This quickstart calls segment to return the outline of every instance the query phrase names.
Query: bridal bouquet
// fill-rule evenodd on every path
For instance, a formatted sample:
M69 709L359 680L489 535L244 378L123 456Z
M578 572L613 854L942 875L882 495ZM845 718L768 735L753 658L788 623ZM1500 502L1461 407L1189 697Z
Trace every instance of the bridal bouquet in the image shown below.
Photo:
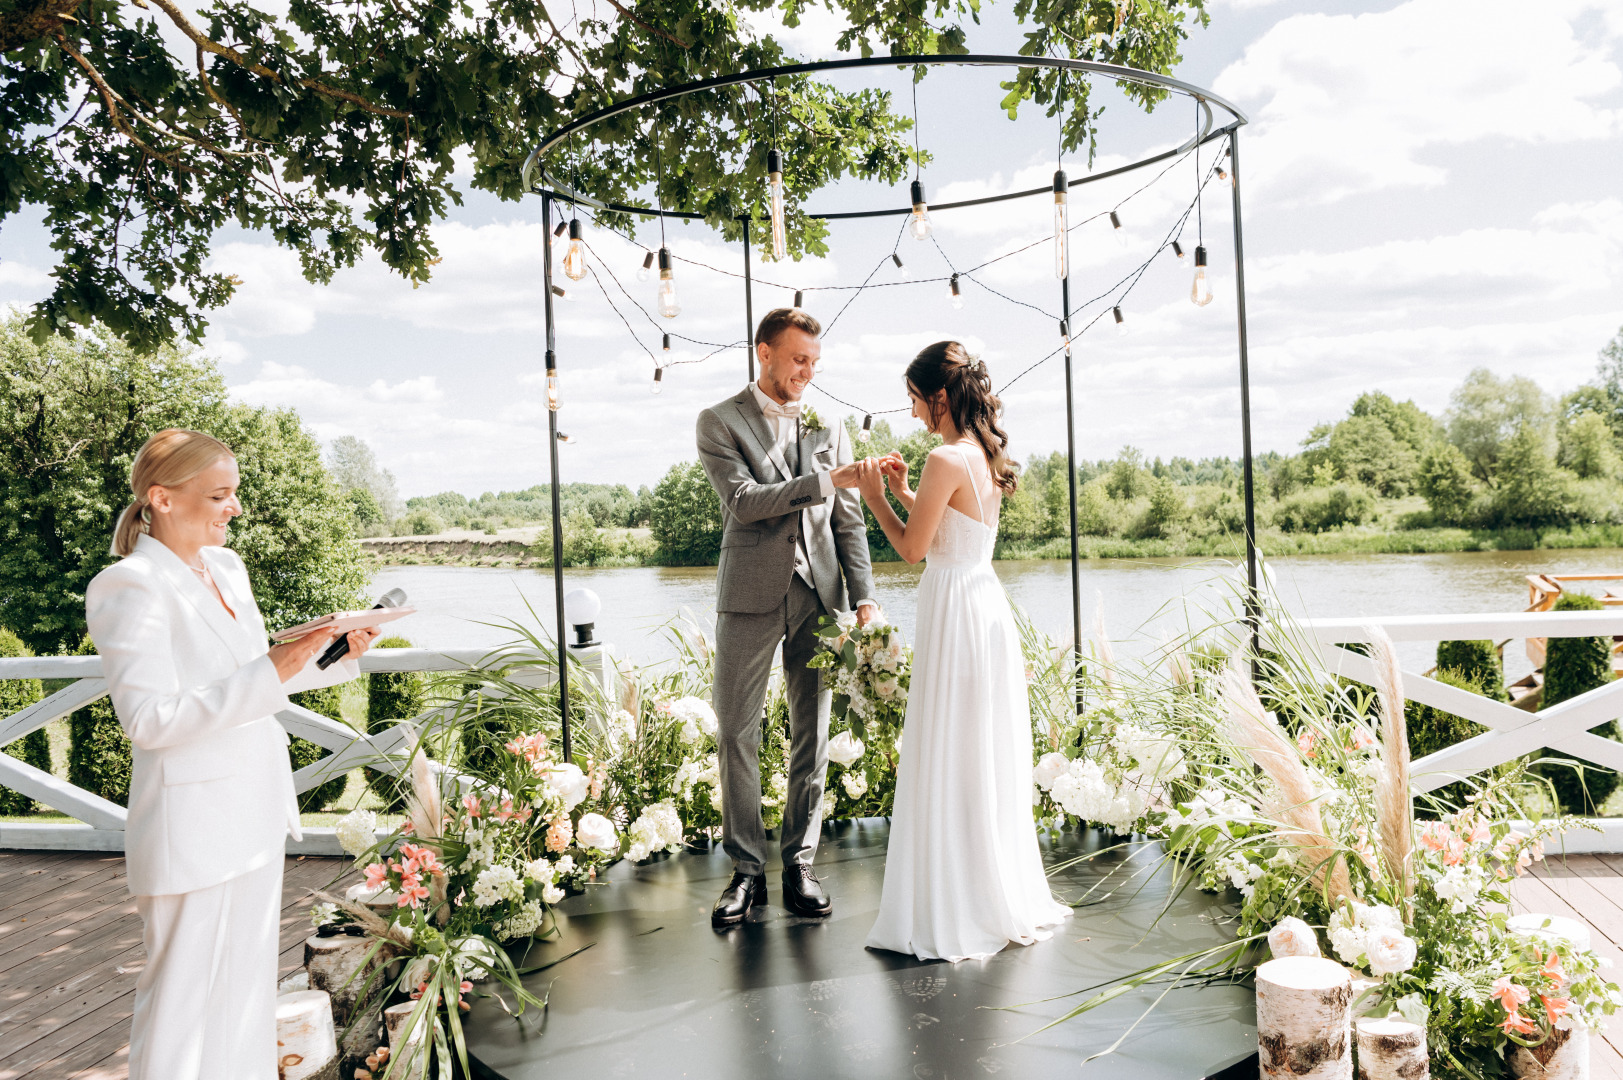
M891 810L913 654L903 641L899 629L877 618L865 627L857 625L854 615L843 613L837 618L824 618L819 629L820 647L809 666L824 670L824 683L833 693L829 744L830 766L822 816L827 820L887 815Z

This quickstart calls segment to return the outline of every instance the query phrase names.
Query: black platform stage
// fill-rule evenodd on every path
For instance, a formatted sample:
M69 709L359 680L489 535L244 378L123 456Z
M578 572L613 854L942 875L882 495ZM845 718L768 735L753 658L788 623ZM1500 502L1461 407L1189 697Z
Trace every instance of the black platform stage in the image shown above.
M476 1005L467 1027L483 1075L504 1080L558 1080L565 1077L822 1078L959 1078L1131 1077L1135 1080L1192 1080L1217 1074L1256 1053L1253 995L1246 987L1227 985L1173 990L1115 1053L1080 1066L1084 1058L1111 1045L1164 987L1142 990L1036 1036L1031 1033L1087 995L1005 1011L996 1009L1075 991L1233 937L1221 900L1187 888L1151 929L1171 890L1168 871L1152 873L1158 853L1145 849L1130 866L1114 853L1054 878L1056 896L1074 901L1114 867L1116 887L1108 899L1082 908L1047 942L1009 949L986 961L924 962L862 947L877 911L888 832L883 819L827 826L816 865L836 907L828 921L793 918L779 904L778 867L769 867L770 906L739 928L718 934L708 924L709 909L732 870L722 851L684 853L640 867L616 865L603 884L562 904L562 941L534 946L526 963L535 965L593 942L593 947L529 979L532 992L551 995L547 1016L514 1021L486 1000ZM1091 832L1043 846L1051 865L1101 842Z

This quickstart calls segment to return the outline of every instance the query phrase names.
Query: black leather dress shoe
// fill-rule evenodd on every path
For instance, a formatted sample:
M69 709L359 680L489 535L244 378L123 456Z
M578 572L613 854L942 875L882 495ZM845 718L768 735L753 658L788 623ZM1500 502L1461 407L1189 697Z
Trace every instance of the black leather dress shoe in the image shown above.
M783 871L783 899L785 908L794 914L809 917L826 917L832 913L832 902L809 866L795 863Z
M725 928L739 925L756 905L764 906L767 899L765 875L749 875L742 872L735 872L729 884L716 903L712 912L712 924L714 928Z

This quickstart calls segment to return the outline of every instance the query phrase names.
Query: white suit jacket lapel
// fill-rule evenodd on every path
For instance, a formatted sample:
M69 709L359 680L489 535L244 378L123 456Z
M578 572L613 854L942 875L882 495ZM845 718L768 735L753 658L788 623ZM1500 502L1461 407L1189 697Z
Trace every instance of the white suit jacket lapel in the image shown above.
M789 467L786 460L777 447L777 441L752 391L747 387L735 401L735 406L757 439L764 454L779 472L781 479L786 481L794 478L796 474Z
M147 558L157 565L176 591L221 638L234 656L243 661L253 659L254 655L248 648L248 633L225 609L190 568L162 542L144 534L138 538L136 554ZM236 611L242 601L227 593L226 597ZM215 566L210 565L211 575Z

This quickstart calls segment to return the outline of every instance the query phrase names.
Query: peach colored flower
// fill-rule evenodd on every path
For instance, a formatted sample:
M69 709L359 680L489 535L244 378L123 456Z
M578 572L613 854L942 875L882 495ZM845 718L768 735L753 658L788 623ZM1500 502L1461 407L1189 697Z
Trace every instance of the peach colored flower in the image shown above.
M1561 986L1566 980L1559 953L1552 950L1541 969L1540 973L1554 982L1557 987Z
M365 884L369 890L376 891L385 886L388 870L382 862L371 864L365 868Z
M1538 1029L1536 1024L1529 1018L1516 1011L1511 1011L1501 1024L1502 1030L1508 1033L1516 1033L1524 1035L1529 1035L1537 1033Z
M414 834L414 829L410 819L403 821L400 827L400 832L402 836L409 836Z
M1507 1013L1513 1014L1530 999L1531 994L1529 989L1516 983L1507 975L1496 980L1492 985L1490 995L1498 1000Z
M564 851L569 845L573 837L573 828L569 818L563 817L557 819L551 823L546 834L546 849L556 852Z
M1372 733L1361 726L1353 726L1352 745L1355 750L1361 751L1370 749L1376 745L1376 741Z
M1316 758L1315 745L1317 740L1315 735L1311 730L1303 729L1297 735L1297 744L1300 751L1306 758L1311 759Z
M426 901L429 897L429 890L421 882L417 874L403 874L400 891L400 895L397 905L401 907L410 906L416 909L422 901Z
M401 849L402 853L407 856L407 862L405 868L414 873L420 872L431 873L443 873L444 868L435 855L430 849L416 845L404 844Z
M1558 1024L1564 1014L1570 1010L1571 1004L1570 999L1563 997L1553 997L1540 994L1540 999L1544 1006L1548 1020L1552 1027Z
M1488 840L1491 835L1490 827L1484 822L1478 821L1470 830L1466 838L1472 843L1482 843Z
M476 795L468 794L463 797L462 804L471 819L479 817L481 812L480 801Z
M1425 825L1421 831L1420 840L1422 845L1433 852L1441 852L1446 847L1447 828L1439 822L1434 821Z

